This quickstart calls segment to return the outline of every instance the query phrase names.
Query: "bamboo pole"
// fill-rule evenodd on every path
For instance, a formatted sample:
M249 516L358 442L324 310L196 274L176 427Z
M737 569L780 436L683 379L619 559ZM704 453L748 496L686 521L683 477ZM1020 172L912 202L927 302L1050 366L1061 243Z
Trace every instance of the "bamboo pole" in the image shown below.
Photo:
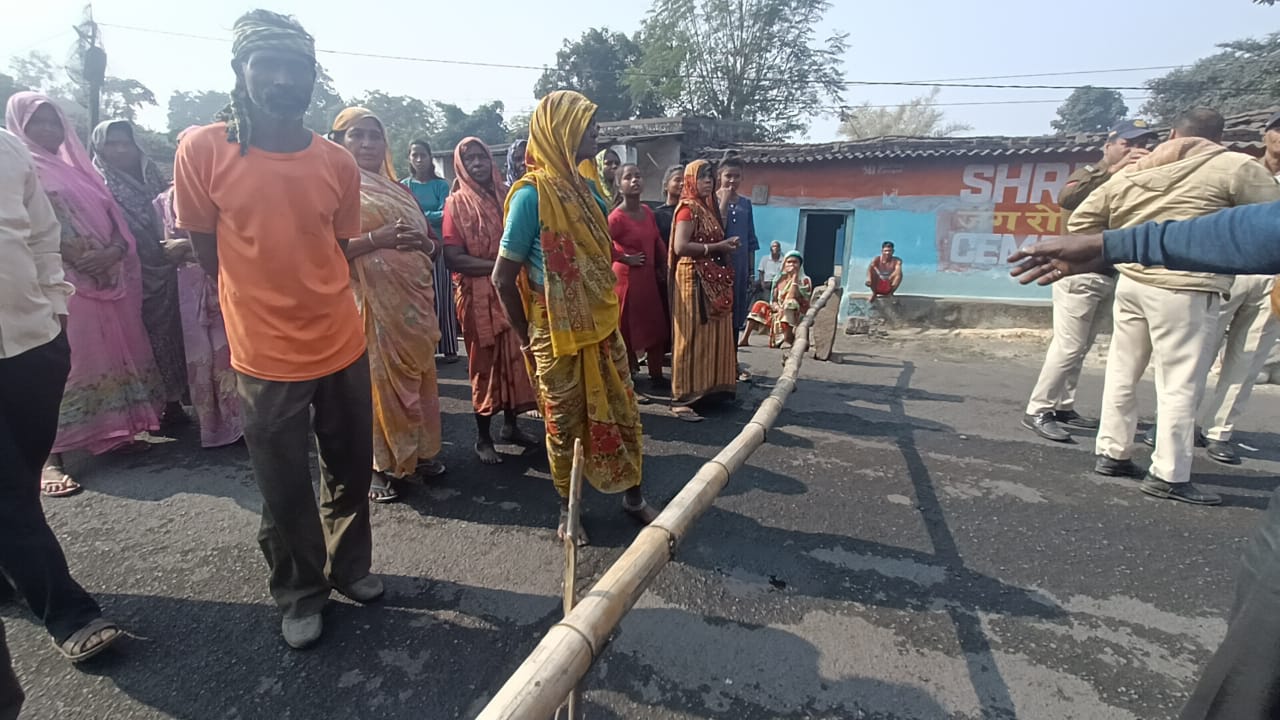
M766 434L778 418L788 396L796 389L796 378L809 345L809 330L818 312L840 291L834 277L826 285L799 325L782 374L769 397L765 399L740 433L711 460L704 464L648 528L643 528L629 547L560 623L554 625L478 716L476 720L545 720L553 716L566 696L573 692L603 649L610 635L666 563L670 560L676 546L696 521L713 503L730 478L764 442Z

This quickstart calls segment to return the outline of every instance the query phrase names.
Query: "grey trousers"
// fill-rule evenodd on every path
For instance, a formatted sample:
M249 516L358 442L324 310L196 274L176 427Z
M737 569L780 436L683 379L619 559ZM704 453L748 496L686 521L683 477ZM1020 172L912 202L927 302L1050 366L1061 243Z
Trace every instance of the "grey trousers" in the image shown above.
M346 586L370 574L372 544L368 497L372 469L372 407L368 358L364 356L340 372L314 380L295 382L268 381L238 373L238 390L242 403L246 441L255 478L264 497L259 542L270 569L269 590L285 617L304 617L321 612L333 586ZM319 513L317 509L309 463L309 446L312 429L317 439L321 473Z

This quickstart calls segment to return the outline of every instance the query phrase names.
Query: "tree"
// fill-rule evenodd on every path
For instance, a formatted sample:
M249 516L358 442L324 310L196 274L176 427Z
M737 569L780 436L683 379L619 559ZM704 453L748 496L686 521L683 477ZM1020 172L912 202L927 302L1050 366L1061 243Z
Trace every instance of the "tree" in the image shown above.
M515 142L516 140L528 138L532 112L523 112L513 116L507 123L507 142Z
M76 125L77 134L84 138L88 130L88 86L82 82L74 62L82 55L82 48L72 52L72 62L66 67L59 66L45 53L33 52L23 57L12 57L9 68L13 71L13 86L18 89L31 89L44 93L57 102ZM138 80L106 76L101 92L101 118L106 119L120 118L134 121L141 106L157 104L153 92Z
M436 108L416 98L391 95L374 89L353 102L374 112L383 123L398 175L402 177L408 175L408 146L415 138L422 137L428 138L438 132L441 124L440 113Z
M1051 127L1059 133L1073 133L1106 132L1128 114L1128 108L1121 93L1117 90L1087 86L1075 89L1057 110L1058 118L1050 123Z
M944 112L938 109L936 101L941 89L935 86L925 95L919 96L895 107L876 107L867 103L842 110L839 132L845 137L852 140L876 137L894 136L915 137L944 137L971 130L972 126L964 123L947 121Z
M321 134L327 133L332 127L332 123L338 113L348 105L334 88L332 79L324 68L317 63L317 72L316 81L312 96L311 104L304 118L304 124L309 128Z
M598 119L604 121L620 120L648 116L661 116L663 109L652 93L641 93L638 100L626 89L625 76L628 69L640 64L642 54L638 33L635 39L619 32L611 32L606 28L593 28L586 31L578 41L565 40L562 50L557 52L555 67L546 70L535 85L534 96L539 99L556 90L566 89L579 91L598 105Z
M0 72L0 106L6 105L9 97L17 93L28 89L27 87L19 83L11 76Z
M1280 33L1272 33L1261 39L1245 39L1218 45L1223 51L1197 61L1189 67L1179 68L1146 83L1152 96L1143 107L1143 112L1164 123L1170 123L1182 112L1197 105L1211 107L1226 115L1274 106L1280 97Z
M193 125L205 125L213 122L217 114L227 106L230 98L228 92L212 91L175 91L169 99L167 120L168 132L171 138L176 138L181 131Z
M476 108L472 113L468 113L455 105L447 103L436 103L442 121L440 130L431 138L434 154L452 153L457 144L464 138L471 136L477 137L489 145L502 144L507 141L507 130L503 117L504 105L500 100Z
M813 117L826 114L825 106L841 104L844 83L841 65L848 35L836 33L819 42L816 29L831 5L827 0L656 0L643 24L641 66L627 74L626 82L634 99L652 95L679 112L754 123L765 139L782 139L806 130Z

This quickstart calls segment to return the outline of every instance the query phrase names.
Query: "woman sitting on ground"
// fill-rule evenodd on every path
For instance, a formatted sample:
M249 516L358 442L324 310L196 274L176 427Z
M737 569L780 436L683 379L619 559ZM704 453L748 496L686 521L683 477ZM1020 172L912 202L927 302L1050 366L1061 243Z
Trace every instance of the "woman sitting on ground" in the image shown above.
M784 256L781 270L773 282L769 302L758 301L753 305L739 345L744 347L749 345L749 340L753 332L769 332L769 347L777 348L794 344L796 328L809 308L813 289L811 279L802 273L803 257L799 252L791 251Z

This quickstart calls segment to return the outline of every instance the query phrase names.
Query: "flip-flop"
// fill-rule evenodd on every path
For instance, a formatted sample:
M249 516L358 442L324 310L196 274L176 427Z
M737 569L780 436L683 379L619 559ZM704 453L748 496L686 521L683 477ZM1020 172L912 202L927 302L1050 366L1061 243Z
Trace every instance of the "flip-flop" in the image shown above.
M671 411L676 418L684 422L693 423L698 423L702 422L704 418L695 411L688 408L672 408Z
M42 471L41 492L45 497L58 498L67 497L77 494L83 490L83 486L74 481L75 480L58 466L46 466ZM44 473L51 471L59 473L57 480L49 482L44 479Z
M420 462L417 467L418 475L422 478L434 478L443 475L447 470L445 463L433 458Z
M400 496L390 481L384 477L375 476L371 483L369 493L369 501L373 503L382 504L387 504L397 502Z
M97 618L78 630L61 643L53 642L56 649L66 658L74 663L79 663L94 657L107 649L119 639L124 633L116 624L101 618ZM95 635L105 633L98 644L85 650L82 646Z

